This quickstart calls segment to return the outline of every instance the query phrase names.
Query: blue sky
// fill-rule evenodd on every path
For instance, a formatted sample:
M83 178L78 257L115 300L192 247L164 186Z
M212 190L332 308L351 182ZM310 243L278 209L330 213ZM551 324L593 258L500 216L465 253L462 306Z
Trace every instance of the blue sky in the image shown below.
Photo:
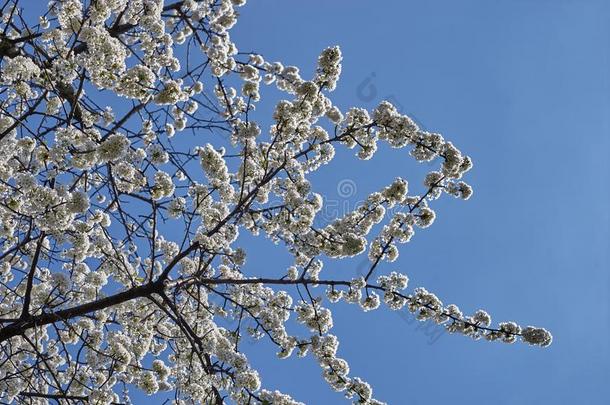
M610 3L602 1L434 1L367 1L249 2L231 34L242 51L259 51L269 60L301 66L304 78L310 76L319 53L325 46L340 45L344 55L343 74L332 99L343 108L354 106L372 108L384 98L390 98L427 130L440 132L475 160L467 179L476 191L468 202L446 198L434 203L438 215L434 226L417 233L410 244L402 246L399 261L383 266L382 271L400 270L410 275L410 287L423 286L436 293L445 303L457 303L466 314L485 308L495 321L511 320L548 328L554 335L553 345L546 349L472 341L466 337L438 334L385 309L366 314L354 307L338 306L333 331L341 338L340 355L350 361L353 373L372 383L376 397L391 404L465 404L480 399L500 404L603 404L610 393L608 259L610 184L608 163ZM411 190L421 189L422 174L432 168L414 163L401 151L382 149L373 161L361 162L345 151L313 178L315 189L341 204L351 204L399 175L411 181ZM249 358L262 370L265 387L280 389L309 404L342 403L341 395L328 390L313 359L268 360L274 349L258 345L249 347ZM262 266L279 275L290 260L280 250L261 240L244 241L256 249L247 262L253 273ZM353 277L362 259L328 263L324 271L327 277ZM348 199L339 197L336 186L346 179L354 183L357 191ZM256 116L265 122L273 106L262 101Z

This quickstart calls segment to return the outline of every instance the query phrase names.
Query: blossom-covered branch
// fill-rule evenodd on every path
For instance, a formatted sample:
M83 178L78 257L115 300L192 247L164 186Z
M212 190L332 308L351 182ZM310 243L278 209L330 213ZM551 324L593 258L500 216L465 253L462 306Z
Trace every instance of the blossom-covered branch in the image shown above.
M0 8L0 401L12 403L83 402L95 404L130 403L136 392L173 398L173 403L301 404L287 393L263 387L258 371L252 367L244 350L244 336L271 341L280 358L311 355L321 366L326 383L357 404L380 404L368 383L350 373L349 363L339 356L339 339L332 333L332 305L340 300L359 305L366 312L384 305L390 310L411 312L419 321L432 320L442 328L477 339L548 346L553 338L547 330L506 321L493 328L489 314L481 309L466 317L455 305L446 305L423 287L407 293L407 275L386 269L400 254L399 246L435 222L433 201L445 194L468 201L473 189L463 180L473 161L441 135L423 130L386 100L371 111L356 107L342 111L330 98L342 71L342 53L337 46L322 50L313 77L303 78L298 67L268 61L258 53L241 53L229 34L245 0L186 0L166 3L162 0L52 0L34 22L20 0L7 0ZM437 167L420 180L423 192L413 192L407 180L399 177L367 196L356 209L322 224L319 220L325 201L308 180L321 166L331 164L338 148L353 149L358 160L371 159L382 142L403 151L417 162L430 162ZM268 238L287 250L294 260L290 268L261 271L246 264L248 249L238 237L244 233ZM363 277L338 279L323 264L360 255L370 262ZM264 98L265 86L273 86L283 95L266 121L253 113Z

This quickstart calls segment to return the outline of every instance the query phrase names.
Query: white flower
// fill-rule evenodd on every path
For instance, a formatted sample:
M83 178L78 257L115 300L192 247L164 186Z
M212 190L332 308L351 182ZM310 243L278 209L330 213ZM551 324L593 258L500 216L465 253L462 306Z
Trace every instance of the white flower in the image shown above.
M378 308L380 304L380 299L379 295L374 292L369 292L366 298L362 301L361 302L361 306L365 312L373 310Z
M175 189L175 185L174 185L170 175L163 171L156 171L154 178L154 185L151 191L151 195L154 200L159 200L166 197L172 195Z
M165 365L163 361L159 359L155 359L152 364L153 371L154 371L157 377L161 380L166 380L170 373L171 369Z
M163 88L154 98L155 103L162 105L173 105L180 101L184 101L188 98L188 94L182 91L181 85L178 81L170 80L165 83Z
M514 322L504 322L499 324L499 329L503 332L501 336L502 340L506 343L511 343L515 342L517 337L521 332L521 327Z
M260 380L257 372L253 370L245 370L237 373L235 383L238 387L242 387L247 389L251 391L257 391L260 387Z
M457 198L461 198L462 199L467 200L472 196L473 190L471 186L464 182L460 180L457 184L453 182L449 182L447 186L447 193L451 194Z
M158 165L166 163L169 161L169 155L163 146L159 144L151 144L148 149L148 156L150 157L150 161L154 164Z
M125 60L127 56L126 48L122 45L120 41L110 35L108 31L104 28L92 26L87 26L82 28L79 38L87 44L87 51L79 56L77 60L82 66L86 68L90 75L93 83L100 88L112 88L117 81L125 71Z
M393 291L397 291L402 290L406 288L408 283L408 278L406 275L392 271L388 276L382 275L378 277L378 284L382 287L387 290Z
M335 124L340 124L343 119L343 115L339 109L335 106L334 106L329 110L327 111L326 116Z
M344 237L344 241L342 245L341 253L345 256L354 256L363 252L366 246L366 239L362 237L359 237L353 234L349 234Z
M243 86L242 88L242 92L245 96L250 98L254 101L258 101L260 99L259 86L258 82L246 81Z
M146 371L141 374L139 382L139 386L146 394L151 395L155 393L159 390L159 385L156 377L151 371Z
M522 337L523 341L532 345L537 345L545 347L551 344L552 340L552 335L548 331L543 328L538 328L529 326L522 330Z
M174 136L175 134L175 128L171 123L167 123L165 126L165 130L167 134L168 138L170 138Z
M201 165L206 174L211 181L226 182L229 180L229 175L226 163L219 152L215 150L211 144L206 144L203 148L199 148L198 151L201 161Z
M361 289L365 287L366 286L366 282L363 277L357 277L359 278L354 278L350 283L351 288L356 289Z
M147 66L141 65L136 65L125 72L120 78L116 88L117 93L126 97L142 100L146 100L155 86L155 81L156 79L154 73Z
M329 90L334 90L341 71L341 64L342 56L339 47L329 47L323 51L318 60L318 70L316 78L316 81Z
M406 195L408 190L408 182L401 178L396 178L392 184L383 191L384 196L391 204L398 203L402 201Z
M296 280L298 277L298 269L294 266L290 266L288 269L287 275L288 279L292 280Z
M41 28L44 29L48 29L50 25L49 21L44 16L40 16L39 19L39 23Z
M40 74L40 68L29 57L21 56L17 56L13 58L7 58L2 70L4 80L9 82L16 81L28 81L39 76Z
M420 207L419 210L418 214L416 216L416 223L419 227L424 228L428 227L434 222L435 216L435 212L431 209L427 207Z
M84 213L89 208L90 204L89 199L86 193L81 191L77 191L72 193L70 201L69 206L70 211L74 213Z
M112 134L104 141L101 144L97 149L97 156L98 160L102 163L110 161L113 162L117 161L123 158L126 154L130 144L129 140L124 135L120 134Z
M327 298L328 298L330 302L335 303L339 301L342 297L343 295L343 291L337 289L329 288L327 291Z
M178 197L172 200L171 200L168 206L168 211L170 216L174 218L178 218L183 213L186 208L186 202L185 198L181 197Z

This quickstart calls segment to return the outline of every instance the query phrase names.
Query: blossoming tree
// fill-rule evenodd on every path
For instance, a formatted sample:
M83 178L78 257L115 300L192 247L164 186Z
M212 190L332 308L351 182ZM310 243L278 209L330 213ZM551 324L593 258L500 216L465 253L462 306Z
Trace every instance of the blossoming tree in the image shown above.
M548 346L552 336L544 329L504 322L492 327L490 316L482 309L468 316L421 287L407 293L407 275L384 269L383 263L396 260L399 246L411 240L416 229L430 227L436 215L429 204L444 194L467 200L473 191L461 178L473 166L470 159L439 134L426 132L386 101L370 112L356 107L342 112L329 97L341 73L341 51L336 47L322 50L314 77L302 78L297 67L267 61L259 54L241 54L229 35L244 0L187 0L165 3L161 0L52 0L46 13L33 22L17 0L2 3L0 124L0 399L4 402L39 403L128 403L137 392L174 398L175 403L299 404L286 393L266 389L242 350L244 335L276 344L278 357L311 356L319 363L327 384L357 404L378 404L368 383L350 373L347 361L339 357L337 337L332 334L332 303L342 300L370 311L382 306L392 311L408 311L420 320L429 320L450 331L477 339ZM359 159L371 159L381 141L403 149L416 161L439 163L423 180L427 191L422 195L409 194L407 181L399 178L368 196L358 208L320 227L313 223L324 202L308 183L309 175L332 161L336 148L354 148ZM294 264L268 278L245 265L248 246L238 246L240 232L270 238L293 256ZM323 262L366 254L370 263L363 276L353 279L322 271ZM251 119L260 99L259 86L275 86L286 98L276 104L269 128Z

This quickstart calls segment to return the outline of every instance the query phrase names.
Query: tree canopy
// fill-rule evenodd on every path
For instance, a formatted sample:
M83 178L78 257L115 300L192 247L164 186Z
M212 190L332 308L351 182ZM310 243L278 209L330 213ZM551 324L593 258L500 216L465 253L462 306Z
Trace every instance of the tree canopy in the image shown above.
M408 276L382 265L397 258L400 246L434 222L433 201L445 195L468 201L473 189L462 179L472 166L471 159L440 134L425 131L385 100L372 111L356 107L342 111L330 99L342 69L342 54L338 46L321 50L313 77L302 77L299 68L265 60L262 54L240 52L229 33L245 0L189 0L170 2L159 0L53 0L37 21L32 21L18 0L6 0L2 6L0 116L0 400L12 403L128 403L136 392L173 398L175 403L299 404L287 393L265 388L264 379L250 364L241 346L245 335L273 342L279 358L310 355L319 363L325 382L356 404L378 404L368 383L350 373L348 362L340 357L339 342L333 331L332 304L341 300L371 310L407 311L421 321L429 320L450 332L484 340L547 346L553 338L545 329L505 321L494 326L484 309L468 316L422 287L408 292ZM410 193L407 180L398 178L369 195L358 207L320 226L315 220L325 205L323 197L314 190L308 178L322 166L332 163L336 148L352 148L359 159L371 159L381 142L402 150L417 162L432 162L437 166L422 180L427 191L420 195ZM270 239L294 258L293 265L270 276L246 265L248 246L239 244L240 232ZM347 279L322 270L325 262L360 255L369 259L363 276ZM266 127L252 117L266 85L283 94Z

